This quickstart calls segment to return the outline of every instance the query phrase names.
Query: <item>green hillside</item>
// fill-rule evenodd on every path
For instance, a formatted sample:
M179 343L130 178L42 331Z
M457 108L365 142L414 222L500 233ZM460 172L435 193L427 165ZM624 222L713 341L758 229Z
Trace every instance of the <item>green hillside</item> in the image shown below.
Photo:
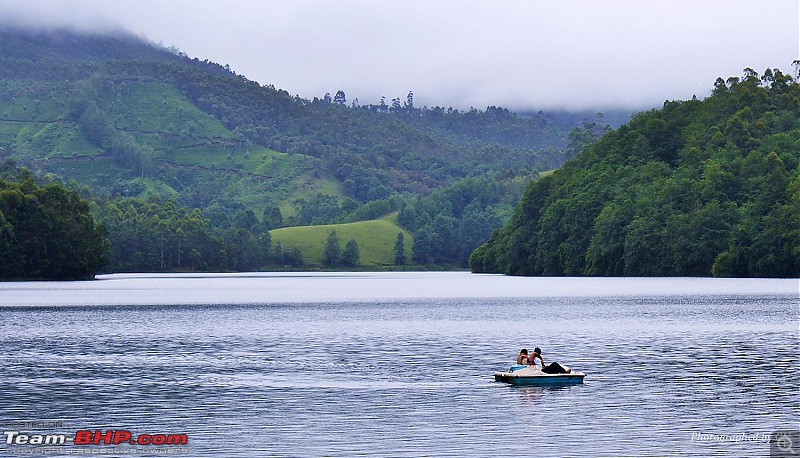
M164 244L139 243L140 254L126 246L114 246L110 270L185 270L182 217L199 210L206 233L195 238L193 269L256 269L273 256L266 246L259 247L262 255L242 261L238 231L247 231L255 243L275 227L352 222L407 208L400 225L422 241L412 257L420 263L465 264L467 254L506 218L520 182L559 165L597 138L605 126L596 114L546 113L522 117L495 105L482 110L415 106L413 92L386 102L360 103L339 92L309 100L290 95L289 91L256 83L222 65L154 45L127 33L84 35L62 30L32 31L0 26L0 158L30 169L39 180L64 182L99 201L98 208L131 208L130 215L94 210L111 231L112 246L129 243L125 227L133 221L142 226L140 233L160 233L159 238L176 242L174 255L166 257ZM477 177L496 195L489 198L465 185ZM162 227L134 212L150 215L172 215ZM201 240L215 240L216 248L201 246ZM455 232L461 232L467 242L456 241Z
M355 240L360 248L360 266L387 266L395 264L395 244L398 233L403 233L406 258L411 259L413 242L411 234L397 225L397 212L379 219L351 223L311 226L303 226L282 228L271 231L272 242L273 246L277 243L283 244L284 249L299 248L304 261L316 265L323 265L323 252L326 240L330 231L335 231L343 245L350 240Z
M684 276L800 277L800 84L777 70L767 70L762 77L746 68L743 78L718 79L710 97L704 100L674 101L665 103L663 109L642 113L584 150L566 166L530 185L507 225L495 233L469 257L474 272L499 272L517 275Z
M188 204L203 208L215 200L236 202L259 213L269 201L286 201L329 188L321 179L311 177L316 159L301 155L281 153L250 143L225 127L215 118L199 110L174 87L161 83L144 81L110 85L108 81L96 88L90 84L79 84L75 87L58 83L25 84L7 81L0 89L0 141L4 154L42 174L53 173L89 186L97 194L114 194L143 197L157 193L165 197L178 196ZM96 107L97 116L79 116L73 106L82 103ZM97 134L97 122L105 122L107 133ZM139 160L129 162L126 156L141 155ZM94 92L90 95L81 94L83 88ZM117 148L114 142L124 144Z

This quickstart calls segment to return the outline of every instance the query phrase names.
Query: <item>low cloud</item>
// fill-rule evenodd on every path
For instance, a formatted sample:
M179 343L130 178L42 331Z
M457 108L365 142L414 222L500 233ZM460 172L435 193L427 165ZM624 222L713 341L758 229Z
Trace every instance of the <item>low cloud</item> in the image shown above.
M100 9L93 8L83 2L74 2L58 0L44 2L35 0L17 3L10 1L0 1L0 25L18 27L36 31L55 29L67 29L79 32L90 33L106 33L125 30L124 23L112 15L108 15Z
M191 56L230 65L235 71L261 83L270 84L307 98L344 90L349 99L358 98L361 103L377 103L381 96L403 98L412 89L418 105L486 108L490 104L520 109L566 109L647 108L660 105L665 100L707 96L717 76L739 75L746 66L760 72L769 67L791 72L790 63L798 57L800 7L795 0L754 1L690 0L659 2L617 0L613 2L508 0L503 2L451 0L420 1L380 0L342 0L335 2L316 0L269 1L241 0L226 2L188 0L123 2L99 0L47 1L30 0L18 5L0 5L0 12L6 19L41 27L68 25L79 30L104 31L122 27L165 45L174 45Z

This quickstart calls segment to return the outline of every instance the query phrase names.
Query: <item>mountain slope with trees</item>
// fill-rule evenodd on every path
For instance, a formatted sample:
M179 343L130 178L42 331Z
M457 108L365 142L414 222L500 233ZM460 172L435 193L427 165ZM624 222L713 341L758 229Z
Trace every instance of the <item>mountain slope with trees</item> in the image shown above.
M0 143L6 155L34 169L78 175L96 192L125 191L128 182L145 179L182 197L198 195L197 181L206 182L211 170L223 176L226 198L250 206L256 193L264 199L288 201L304 182L330 180L338 184L337 193L361 203L385 198L396 192L424 194L468 175L490 170L526 167L547 170L563 164L568 134L586 118L586 114L522 117L496 106L464 111L440 107L416 107L411 91L401 100L362 105L356 100L349 101L343 91L308 100L269 85L261 85L212 62L190 59L176 50L154 46L126 34L85 36L63 31L31 32L0 27ZM92 179L87 170L96 165L106 179ZM281 177L289 170L296 171L294 183ZM78 157L77 167L65 163ZM200 199L186 204L208 204ZM201 175L203 180L192 180L192 174ZM135 192L140 186L128 187L127 192Z
M92 278L96 272L106 264L109 245L104 228L96 222L90 213L90 203L76 192L54 182L39 187L28 170L20 170L0 163L0 279L27 280L71 280Z
M188 57L174 48L163 48L126 33L85 35L62 30L32 31L18 29L0 25L0 159L11 159L37 176L85 185L99 202L95 213L108 228L113 250L109 267L114 270L254 269L271 256L265 247L249 251L251 259L242 260L234 253L232 232L247 229L252 244L264 239L264 231L283 226L338 223L377 218L409 206L422 207L425 198L441 202L443 194L457 198L447 189L478 177L497 176L500 193L512 190L522 180L561 165L603 128L602 119L594 114L543 113L521 116L494 105L482 110L416 106L413 93L366 105L340 91L309 100L269 85L261 85L231 71L228 66ZM506 193L481 208L462 213L480 218L480 230L471 234L472 246L437 247L436 240L448 240L451 220L439 225L423 218L404 218L407 230L420 232L433 253L417 247L415 259L465 265L467 254L507 217L514 196ZM208 228L190 239L198 244L189 249L176 229L202 221ZM461 226L461 202L444 214ZM154 240L131 238L131 224L139 225L139 234L158 234ZM255 215L259 229L243 228L241 215ZM152 220L156 215L165 219L160 229Z
M553 174L530 184L508 224L496 232L469 257L473 272L496 272L516 275L683 276L800 277L800 84L778 70L766 70L762 76L747 68L742 78L717 79L710 97L704 100L666 102L662 109L636 115L629 123L606 135Z

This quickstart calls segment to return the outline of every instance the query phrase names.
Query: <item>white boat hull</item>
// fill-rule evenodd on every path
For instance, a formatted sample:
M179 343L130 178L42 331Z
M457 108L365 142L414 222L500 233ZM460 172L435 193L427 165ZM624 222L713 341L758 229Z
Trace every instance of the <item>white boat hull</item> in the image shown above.
M542 372L537 366L514 366L508 370L500 372L495 372L494 377L496 381L503 382L515 385L527 385L542 386L561 385L582 384L586 374L582 372L573 371L565 374L550 374Z

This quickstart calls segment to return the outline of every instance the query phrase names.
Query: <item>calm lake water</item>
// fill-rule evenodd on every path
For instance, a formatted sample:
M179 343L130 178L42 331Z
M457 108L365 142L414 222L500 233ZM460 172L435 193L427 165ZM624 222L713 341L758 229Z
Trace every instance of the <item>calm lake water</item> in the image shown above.
M187 434L189 456L263 457L268 456L454 456L769 456L770 445L760 439L778 430L797 430L800 411L798 353L798 280L648 279L555 279L443 273L293 274L233 275L110 275L89 283L0 283L0 419L3 431L20 430L38 434L117 430L140 434ZM514 387L493 381L492 372L510 367L520 347L541 347L546 361L557 361L588 374L583 385L556 388ZM162 451L124 444L124 448L99 456L176 452L178 447L162 447ZM0 444L0 457L43 450ZM46 422L25 428L13 428L18 421Z

